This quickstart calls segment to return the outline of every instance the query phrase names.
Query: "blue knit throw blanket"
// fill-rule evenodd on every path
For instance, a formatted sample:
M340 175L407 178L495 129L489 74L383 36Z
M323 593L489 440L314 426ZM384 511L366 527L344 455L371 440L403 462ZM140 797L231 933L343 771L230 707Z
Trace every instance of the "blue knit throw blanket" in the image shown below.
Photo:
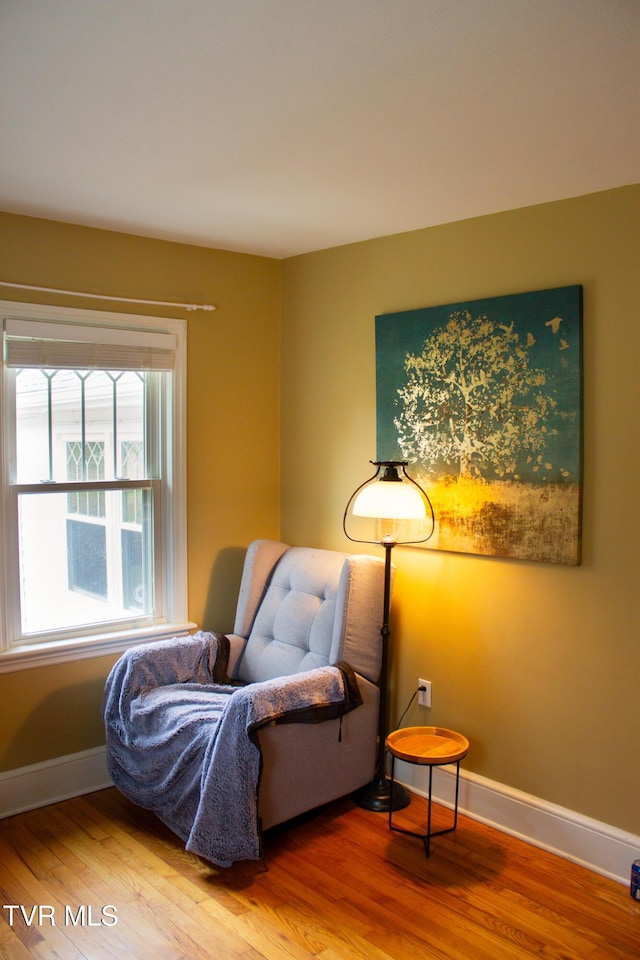
M107 680L103 703L108 769L114 783L130 800L152 811L185 842L187 849L225 868L237 860L261 858L262 846L258 812L258 795L261 760L256 730L272 721L286 719L315 720L343 714L360 703L354 675L345 664L324 667L276 679L240 686L215 681L225 677L226 637L200 631L192 636L142 645L125 653L113 668Z

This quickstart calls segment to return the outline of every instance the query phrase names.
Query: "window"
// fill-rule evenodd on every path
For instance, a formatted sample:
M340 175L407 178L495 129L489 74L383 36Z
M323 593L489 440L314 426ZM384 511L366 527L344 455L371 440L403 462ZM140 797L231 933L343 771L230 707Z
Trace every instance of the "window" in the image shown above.
M3 608L0 670L124 648L133 642L186 631L186 595L184 411L185 323L176 321L4 303L3 308L2 475Z

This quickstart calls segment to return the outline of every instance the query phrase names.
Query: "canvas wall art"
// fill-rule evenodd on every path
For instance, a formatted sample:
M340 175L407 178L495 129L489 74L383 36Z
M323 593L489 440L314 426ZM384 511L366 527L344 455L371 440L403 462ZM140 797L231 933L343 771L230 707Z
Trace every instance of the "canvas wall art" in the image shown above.
M580 563L582 482L582 286L545 290L381 315L376 320L377 460L408 460L410 473L425 487L434 505L436 529L426 548L567 564Z

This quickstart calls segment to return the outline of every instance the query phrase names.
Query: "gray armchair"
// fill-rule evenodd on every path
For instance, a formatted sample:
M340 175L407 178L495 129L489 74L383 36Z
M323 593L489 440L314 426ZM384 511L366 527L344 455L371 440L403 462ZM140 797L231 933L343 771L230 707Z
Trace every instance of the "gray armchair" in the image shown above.
M108 766L115 784L134 801L155 811L186 843L187 848L221 865L262 855L261 831L351 792L373 780L376 761L384 565L381 559L260 540L248 547L232 635L202 634L132 649L116 664L107 682L104 704Z

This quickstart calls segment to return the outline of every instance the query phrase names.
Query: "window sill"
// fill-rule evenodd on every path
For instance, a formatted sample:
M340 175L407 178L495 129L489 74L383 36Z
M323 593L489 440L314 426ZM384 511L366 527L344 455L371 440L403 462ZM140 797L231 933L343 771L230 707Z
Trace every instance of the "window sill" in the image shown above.
M59 641L51 641L35 644L23 644L0 653L0 674L8 673L32 668L76 661L113 654L119 654L133 646L152 641L157 641L185 635L196 629L198 624L191 622L172 624L165 624L117 633Z

